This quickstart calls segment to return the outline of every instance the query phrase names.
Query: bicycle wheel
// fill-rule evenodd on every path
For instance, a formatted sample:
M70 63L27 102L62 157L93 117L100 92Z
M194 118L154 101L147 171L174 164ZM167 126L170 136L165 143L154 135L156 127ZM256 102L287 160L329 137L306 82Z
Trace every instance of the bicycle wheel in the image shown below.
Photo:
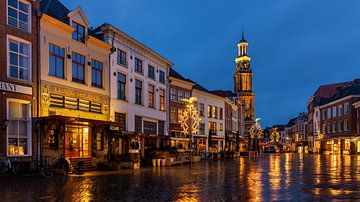
M0 174L7 174L9 171L9 167L5 164L7 163L1 162L0 163Z
M41 169L41 173L43 177L52 177L54 174L54 170L52 166L46 166Z
M16 175L23 175L23 170L24 172L22 164L18 162L15 162L12 167L13 174Z

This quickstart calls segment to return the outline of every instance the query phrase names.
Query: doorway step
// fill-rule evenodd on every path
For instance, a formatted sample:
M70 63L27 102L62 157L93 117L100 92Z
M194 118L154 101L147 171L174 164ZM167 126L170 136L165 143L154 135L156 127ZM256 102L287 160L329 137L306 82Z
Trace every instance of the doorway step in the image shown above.
M93 163L92 158L73 158L69 159L71 162L71 164L74 170L75 169L78 167L78 163L81 162L83 162L83 166L81 167L81 171L92 171L96 170L96 165Z

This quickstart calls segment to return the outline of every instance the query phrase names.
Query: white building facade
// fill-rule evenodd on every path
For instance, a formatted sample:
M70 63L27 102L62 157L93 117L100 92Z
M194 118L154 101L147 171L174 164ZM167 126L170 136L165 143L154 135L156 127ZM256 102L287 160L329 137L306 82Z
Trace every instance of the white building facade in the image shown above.
M218 153L224 151L225 143L225 120L224 116L225 116L224 112L225 106L225 98L213 94L202 87L199 88L197 84L192 92L192 96L198 98L197 105L201 120L199 127L199 134L195 135L194 134L194 138L205 137L206 139L206 153Z
M167 108L168 102L168 73L172 63L152 50L113 26L108 24L104 24L95 30L96 33L102 36L105 41L113 46L110 58L110 120L114 121L120 124L120 130L124 133L132 133L136 135L142 135L139 139L141 142L141 153L143 157L148 149L159 147L159 141L161 136L168 136L168 131ZM119 153L126 152L127 148L119 148Z

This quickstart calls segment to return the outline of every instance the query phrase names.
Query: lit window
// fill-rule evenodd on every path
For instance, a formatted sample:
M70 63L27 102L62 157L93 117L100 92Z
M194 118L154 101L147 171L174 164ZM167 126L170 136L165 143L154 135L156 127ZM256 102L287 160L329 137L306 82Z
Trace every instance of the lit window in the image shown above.
M207 114L208 116L206 117L211 118L212 116L212 106L208 105L207 108Z
M160 109L161 111L165 111L165 90L160 89L160 95L159 93L160 101Z
M219 125L219 130L222 131L223 131L223 124L221 122Z
M99 87L101 88L102 86L102 77L103 67L103 63L96 60L92 59L91 63L92 71L92 86Z
M177 113L176 108L172 107L171 106L170 113L170 122L173 123L177 123Z
M30 81L30 75L31 69L30 58L31 46L29 43L25 43L11 39L10 38L8 46L9 62L9 77L22 80Z
M73 26L74 30L72 34L72 39L73 39L80 42L85 43L85 28L84 26L77 23L73 21L72 24L72 28Z
M199 116L204 117L204 109L205 111L204 107L204 103L200 103L199 106Z
M97 150L102 150L103 146L102 145L103 140L102 142L102 134L101 133L97 133L96 136L96 146Z
M9 121L7 127L8 144L7 146L8 156L30 155L31 147L31 103L27 101L19 100L8 100L8 119Z
M64 78L64 52L65 52L64 48L62 48L56 45L50 43L49 46L49 75L55 76L59 78Z
M31 15L31 8L30 4L24 1L16 0L8 0L8 25L10 25L25 31L30 32L31 26L30 27Z
M148 107L153 108L155 108L154 101L155 99L154 92L155 94L154 90L154 86L150 85L148 87Z

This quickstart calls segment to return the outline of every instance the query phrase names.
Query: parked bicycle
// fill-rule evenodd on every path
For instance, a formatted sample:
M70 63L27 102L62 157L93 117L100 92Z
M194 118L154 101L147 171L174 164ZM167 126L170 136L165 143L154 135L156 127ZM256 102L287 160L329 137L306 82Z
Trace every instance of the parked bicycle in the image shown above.
M63 174L65 176L69 173L70 167L70 165L68 161L64 158L58 158L60 159L56 159L52 162L50 162L48 161L43 167L42 165L41 172L42 176L47 177L52 177L55 175L53 174L59 173Z
M19 175L23 175L25 172L25 166L23 162L22 161L18 161L14 160L15 161L10 161L10 159L6 159L5 161L0 161L0 174L3 175L10 174Z

